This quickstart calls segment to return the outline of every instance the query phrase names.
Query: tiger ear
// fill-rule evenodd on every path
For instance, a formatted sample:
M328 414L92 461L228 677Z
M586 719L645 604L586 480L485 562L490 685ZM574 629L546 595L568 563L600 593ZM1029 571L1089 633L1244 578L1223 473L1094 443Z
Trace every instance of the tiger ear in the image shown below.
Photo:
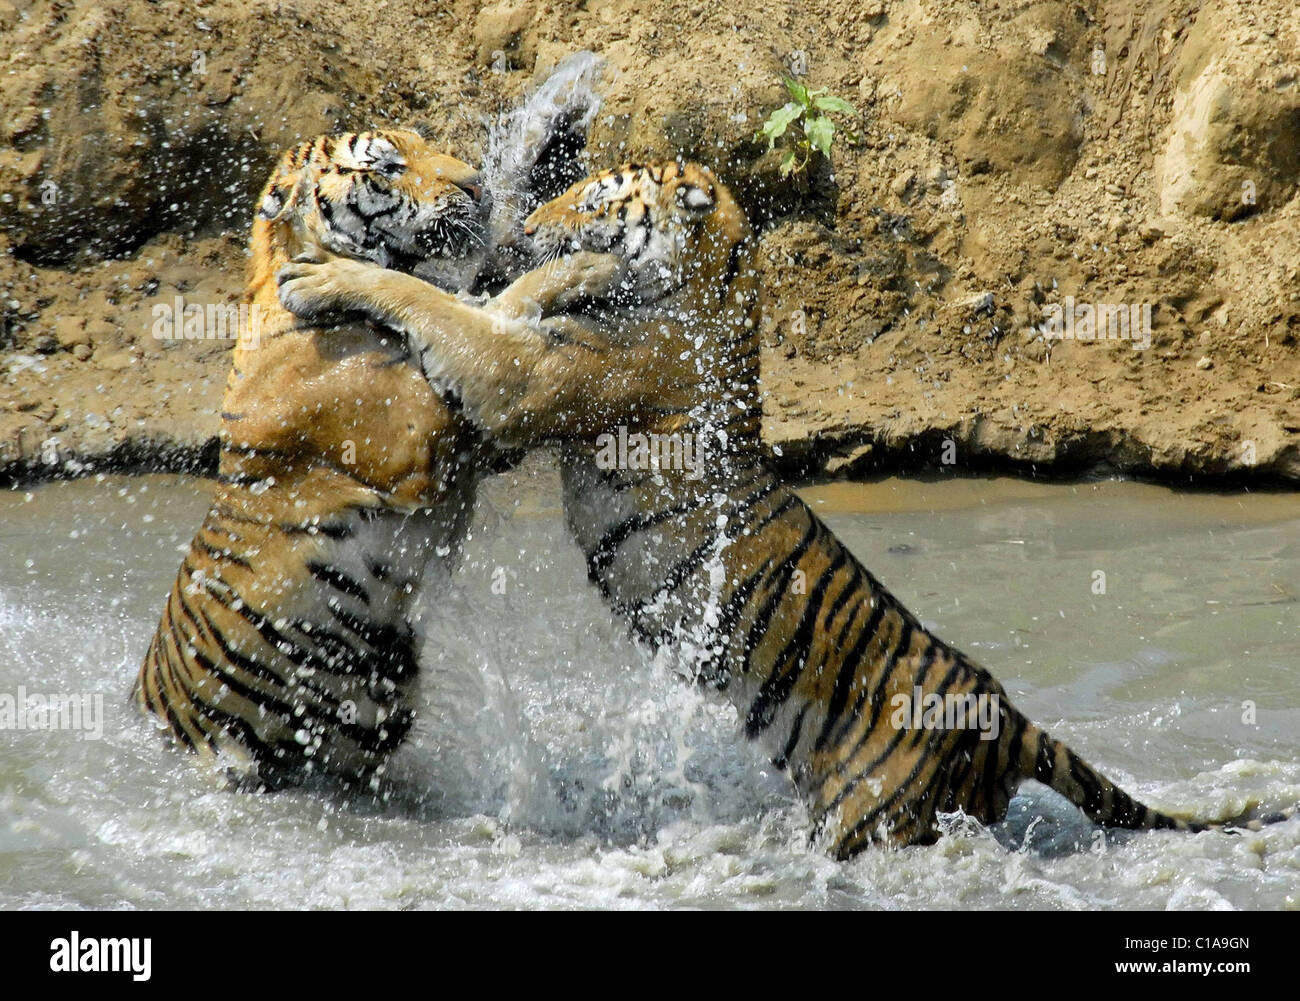
M305 168L311 160L318 145L328 142L324 137L314 140L310 140L298 143L282 155L268 183L256 213L258 218L270 221L280 218L293 201L294 190L301 179Z
M275 220L281 216L289 203L292 192L292 184L287 182L269 184L257 211L258 217L265 220Z
M677 198L678 204L692 213L705 214L713 210L716 204L714 193L711 187L704 187L691 184L682 184L677 191Z

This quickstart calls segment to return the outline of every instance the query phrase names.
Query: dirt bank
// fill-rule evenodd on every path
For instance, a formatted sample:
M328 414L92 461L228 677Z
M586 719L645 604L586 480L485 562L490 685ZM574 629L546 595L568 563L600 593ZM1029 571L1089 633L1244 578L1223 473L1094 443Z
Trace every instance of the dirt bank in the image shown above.
M0 2L0 476L11 481L117 464L169 468L210 462L229 341L162 341L152 335L156 303L230 301L239 294L252 199L276 153L295 140L332 128L427 121L449 153L481 159L486 121L568 53L588 47L607 59L607 98L587 146L595 164L649 155L681 155L709 162L732 184L764 233L766 433L792 471L844 475L909 464L959 469L986 464L1057 473L1108 467L1143 475L1300 481L1300 24L1291 1L809 0L805 3L600 0L547 4L262 2ZM806 66L806 80L854 102L859 143L840 142L800 185L785 184L753 131L785 98L778 74L793 61ZM1150 339L1054 340L1043 326L1085 305L1124 304L1138 322L1150 306Z

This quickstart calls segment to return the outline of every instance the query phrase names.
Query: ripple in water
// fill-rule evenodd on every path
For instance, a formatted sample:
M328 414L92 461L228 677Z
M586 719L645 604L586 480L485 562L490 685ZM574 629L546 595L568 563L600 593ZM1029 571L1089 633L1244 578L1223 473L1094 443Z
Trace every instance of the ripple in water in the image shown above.
M68 732L0 731L0 907L779 907L1298 908L1300 821L1241 836L1097 833L1069 804L1028 783L1004 823L988 831L957 817L937 845L832 862L808 844L807 817L781 776L740 736L734 711L675 679L672 667L637 650L591 588L561 519L557 478L545 456L486 483L462 563L449 582L427 591L420 721L395 764L392 794L386 800L318 789L276 795L232 794L160 742L125 698L180 559L211 493L207 482L177 477L96 478L0 495L0 690L103 695L103 739ZM831 526L900 598L951 640L987 662L1022 708L1135 793L1157 805L1222 817L1257 802L1279 807L1300 798L1300 702L1293 675L1300 644L1291 589L1300 577L1300 520L1266 496L1217 499L1122 483L1046 487L984 480L913 485L889 480L844 499L842 486L807 493ZM1110 595L1101 600L1087 591L1092 568L1107 567ZM1257 726L1241 724L1241 702L1257 701ZM498 567L507 572L504 595L491 588Z

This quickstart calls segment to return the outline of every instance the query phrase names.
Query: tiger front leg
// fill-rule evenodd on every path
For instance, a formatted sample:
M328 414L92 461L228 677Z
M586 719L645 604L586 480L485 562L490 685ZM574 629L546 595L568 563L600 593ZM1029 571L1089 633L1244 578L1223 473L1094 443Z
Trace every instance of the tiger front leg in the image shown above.
M416 277L348 258L332 258L325 261L297 261L283 267L277 276L280 302L287 310L312 323L360 312L390 326L400 326L404 306L416 298L429 306L441 306L466 318L462 310L476 309ZM534 315L539 319L572 309L579 302L613 298L624 278L624 267L616 255L583 253L548 263L523 275L487 304L483 311L512 319Z
M320 264L300 263L287 265L278 273L280 301L292 312L309 317L319 311L360 310L377 322L405 335L430 384L458 395L470 420L509 443L526 445L558 437L591 437L614 425L657 419L664 411L688 408L698 392L698 374L685 361L682 338L662 331L644 342L618 347L604 343L578 343L496 309L475 307L413 276L341 258ZM603 287L605 271L588 270L580 262L570 274L586 275L588 292ZM546 288L566 272L554 272L551 277L534 279Z
M277 274L278 294L281 304L298 317L311 323L317 323L354 313L361 313L383 323L391 311L389 300L393 291L390 278L404 278L454 301L454 297L414 277L386 270L376 265L347 258L333 258L323 261L297 260L281 268Z

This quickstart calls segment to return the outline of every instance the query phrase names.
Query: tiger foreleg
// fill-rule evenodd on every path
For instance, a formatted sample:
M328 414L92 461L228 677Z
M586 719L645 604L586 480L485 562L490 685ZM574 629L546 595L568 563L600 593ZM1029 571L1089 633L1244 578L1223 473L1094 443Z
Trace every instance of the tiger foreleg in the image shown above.
M697 377L681 363L681 343L642 343L625 347L569 341L503 310L471 305L417 278L353 260L337 259L322 263L293 263L283 268L278 277L281 304L299 316L360 312L406 336L430 382L459 396L469 418L504 441L527 444L550 438L591 436L619 424L631 424L689 404L695 396ZM522 279L506 302L518 305L538 294L552 307L612 286L619 278L598 259L603 255L582 255L587 258ZM576 283L565 292L560 287L566 279Z
M316 321L359 312L395 326L400 320L401 302L412 298L445 308L464 322L473 322L469 314L481 310L510 319L532 316L542 318L570 310L581 302L612 298L624 278L624 269L617 256L584 252L550 262L523 275L482 307L473 306L418 278L355 259L317 256L310 259L299 258L282 268L277 277L281 304L303 320Z

